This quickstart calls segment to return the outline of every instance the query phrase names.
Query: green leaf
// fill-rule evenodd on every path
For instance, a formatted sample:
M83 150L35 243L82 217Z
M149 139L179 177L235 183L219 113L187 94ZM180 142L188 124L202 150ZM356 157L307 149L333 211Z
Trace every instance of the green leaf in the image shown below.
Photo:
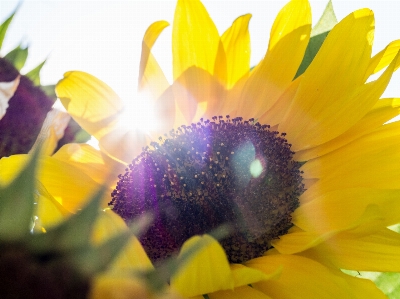
M374 279L375 284L391 299L396 299L400 298L400 273L392 273L386 272L388 273L382 273Z
M371 272L359 271L361 272L353 271L349 271L345 270L344 272L350 275L356 276L361 278L368 279L372 280L376 285L384 294L388 296L389 299L396 299L400 298L400 273L387 272L383 273L379 272Z
M337 20L334 11L333 6L331 1L329 1L323 13L323 14L318 22L314 27L311 32L311 37L301 64L296 74L294 79L304 73L313 60L323 43L326 37L333 27L337 24Z
M85 143L90 140L91 136L91 135L84 130L82 129L81 129L75 134L74 138L74 142L77 143Z
M40 72L42 68L46 61L47 60L45 60L33 69L24 75L27 76L36 86L40 86Z
M19 240L30 233L31 222L33 216L35 197L35 178L37 162L40 149L35 150L32 155L32 156L28 163L18 175L8 186L0 188L0 241L15 241Z
M0 26L0 49L1 49L6 33L11 22L13 18L19 7L19 4L14 11Z
M47 85L43 86L40 86L42 90L46 93L46 95L55 100L57 99L57 97L55 91L55 85Z
M16 69L21 70L23 66L24 66L28 56L28 47L24 48L23 49L20 45L18 46L7 54L6 54L4 58L6 59L14 65Z

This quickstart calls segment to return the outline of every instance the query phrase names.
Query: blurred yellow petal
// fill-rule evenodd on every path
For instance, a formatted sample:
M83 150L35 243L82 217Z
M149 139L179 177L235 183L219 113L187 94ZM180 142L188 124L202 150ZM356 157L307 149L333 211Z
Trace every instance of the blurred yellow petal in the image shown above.
M272 28L269 46L268 50L263 60L254 69L248 79L247 83L243 89L241 102L238 108L242 117L247 118L259 118L263 113L271 108L285 90L291 83L296 73L301 62L310 37L311 27L311 10L308 1L304 0L292 0L281 10L276 19Z
M111 170L117 180L117 175L123 171L126 167L126 165L117 162L98 150L87 144L70 143L65 145L58 150L52 157L61 161L66 162L72 165L89 176L98 183L104 183L105 179L111 176Z
M280 125L280 130L290 135L293 150L297 151L318 145L331 139L342 133L364 116L378 99L372 96L367 100L360 102L359 98L355 99L355 94L357 87L362 85L364 76L369 63L372 46L374 27L374 17L372 11L368 9L362 9L352 13L340 22L331 30L316 56L304 74L299 88L283 121ZM325 72L321 70L336 70Z
M91 177L81 171L77 168L65 162L47 156L41 158L38 173L38 179L52 196L66 209L72 212L76 211L79 208L87 201L92 193L100 188L100 185L94 181ZM30 155L14 155L0 161L0 183L9 183L15 176L28 159ZM105 201L110 200L105 197Z
M153 268L152 264L140 243L133 235L131 239L113 263L112 268L117 269L147 270ZM107 240L113 236L127 229L125 222L119 216L109 209L107 209L100 213L100 217L97 220L93 231L92 240L95 244L99 244Z
M172 39L173 65L173 76L175 80L186 70L191 66L195 66L207 71L211 74L214 74L214 70L215 62L220 42L220 38L216 27L202 3L197 0L178 0L174 17Z
M110 131L115 123L123 108L122 102L115 92L107 85L103 82L95 77L86 73L77 71L65 73L63 79L59 81L56 87L56 93L59 98L66 109L79 125L99 140L106 133Z
M72 214L67 210L56 200L54 198L38 180L36 183L36 200L37 208L35 212L36 216L34 230L42 232L43 230L47 230L48 228L57 224Z
M227 89L231 88L237 81L250 71L250 56L251 52L250 43L250 37L248 27L251 16L249 13L236 19L228 30L225 31L221 38L222 44L223 44L226 56L227 76Z
M219 243L211 237L207 235L200 236L195 236L186 241L182 247L181 252L184 252L196 244L201 244L200 241L208 243L200 249L198 253L195 253L175 276L171 278L171 287L183 296L187 296L188 297L197 295L211 293L220 290L234 289L234 280L225 252Z
M31 149L30 152L34 151L36 148L40 146L43 154L52 155L57 146L58 141L64 136L64 132L67 127L69 122L71 118L69 114L56 108L52 108L47 114L39 133L34 144Z
M150 298L150 293L146 286L145 282L134 278L127 275L117 275L113 273L106 273L95 277L92 283L88 297L90 299L129 299L133 298L138 299L146 299Z

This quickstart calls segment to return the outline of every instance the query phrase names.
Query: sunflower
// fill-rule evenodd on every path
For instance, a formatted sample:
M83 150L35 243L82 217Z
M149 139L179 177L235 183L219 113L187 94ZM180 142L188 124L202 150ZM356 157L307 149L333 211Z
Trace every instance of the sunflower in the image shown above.
M358 9L339 22L330 32L316 55L303 74L296 76L310 39L311 13L307 0L291 0L279 13L272 27L268 49L264 58L251 70L250 65L249 15L240 16L221 37L206 10L199 1L178 0L173 25L173 84L169 84L151 52L154 43L168 23L161 21L151 25L144 35L138 90L153 101L160 129L146 134L124 128L118 119L125 109L117 95L99 79L83 72L69 72L57 85L56 92L70 114L80 125L99 140L100 152L87 145L68 144L51 157L46 157L38 178L63 206L73 210L83 204L73 195L87 192L97 184L112 165L120 175L111 183L112 196L104 199L128 223L136 216L151 208L157 219L140 241L154 265L178 249L183 255L196 240L205 239L211 242L170 279L171 289L186 297L231 298L386 298L371 281L343 273L342 269L361 271L400 271L399 254L400 236L387 227L399 222L399 168L395 162L399 157L399 122L386 123L398 114L399 101L395 98L380 98L400 62L398 58L399 41L393 42L371 58L374 29L374 15L370 9ZM206 233L226 221L231 225L232 234L219 242ZM0 164L16 167L21 158L15 157ZM376 81L369 77L382 70ZM165 136L165 128L177 128Z
M28 56L29 48L18 46L4 55L0 55L0 82L2 93L0 107L0 158L9 156L15 154L25 154L29 152L35 144L36 139L46 139L47 147L49 153L53 153L56 149L64 144L81 139L86 142L85 135L73 119L59 107L60 103L55 103L56 97L54 91L54 86L44 86L40 84L40 72L46 61L42 62L34 68L24 74L19 72L24 66ZM20 6L17 6L13 13L5 20L0 25L2 33L0 37L0 50L9 27ZM43 132L48 136L40 136Z

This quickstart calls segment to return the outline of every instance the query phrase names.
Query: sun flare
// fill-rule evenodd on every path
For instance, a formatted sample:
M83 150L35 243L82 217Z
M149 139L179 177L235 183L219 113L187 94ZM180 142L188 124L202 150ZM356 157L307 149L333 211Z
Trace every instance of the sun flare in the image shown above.
M154 104L152 100L151 95L145 92L139 92L134 95L131 99L127 100L123 100L125 104L125 108L119 120L120 124L124 127L131 130L138 130L144 133L146 133L157 130L162 124L157 120L154 111Z

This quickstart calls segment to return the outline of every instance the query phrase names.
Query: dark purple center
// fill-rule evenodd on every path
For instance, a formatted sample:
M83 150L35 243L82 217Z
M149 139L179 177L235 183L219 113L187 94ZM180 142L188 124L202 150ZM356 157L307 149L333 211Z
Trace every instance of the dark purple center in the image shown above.
M170 137L164 140L160 138L161 144L151 143L152 148L146 148L129 166L125 174L119 176L119 181L112 195L111 207L128 223L146 211L151 211L156 219L150 228L140 239L150 258L155 262L162 260L178 250L187 239L195 235L207 233L223 224L232 226L233 233L220 241L231 263L243 262L261 255L271 247L270 241L286 233L292 225L290 215L299 205L298 199L304 190L300 169L300 163L293 161L293 153L283 134L270 130L268 126L255 123L253 119L244 122L241 118L230 119L228 115L225 120L221 117L214 117L212 121L202 121L170 132Z

